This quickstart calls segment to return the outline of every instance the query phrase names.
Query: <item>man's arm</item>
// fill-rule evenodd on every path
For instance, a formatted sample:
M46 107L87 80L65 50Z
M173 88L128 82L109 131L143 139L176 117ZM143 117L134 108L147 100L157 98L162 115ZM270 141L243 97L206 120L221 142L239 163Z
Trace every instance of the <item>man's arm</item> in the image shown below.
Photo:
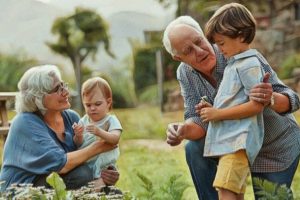
M167 140L166 140L169 145L174 146L179 145L183 139L192 140L196 140L201 138L205 136L206 132L207 131L197 124L191 121L187 121L183 123L177 122L179 123L171 123L169 124L166 132L167 138Z
M250 99L254 100L255 101L260 102L265 105L268 106L275 111L275 112L280 113L292 112L297 109L299 105L297 105L299 100L297 94L293 91L288 91L292 89L282 87L283 91L286 91L286 94L282 94L277 92L273 92L272 84L268 83L261 83L252 88L251 92L250 93ZM294 98L294 105L295 109L292 109L292 103L291 105L290 100L289 98L291 94L291 98ZM273 101L273 104L270 102ZM273 98L273 100L270 99Z
M186 68L185 64L181 63L177 70L177 79L180 85L181 91L184 101L184 114L185 122L172 123L168 125L166 133L167 135L167 143L173 146L179 145L183 139L194 140L200 139L205 136L207 127L208 124L203 122L200 117L195 111L195 107L199 102L202 96L208 95L206 94L202 94L198 89L199 85L192 81L195 74L189 69ZM199 77L196 78L199 79Z

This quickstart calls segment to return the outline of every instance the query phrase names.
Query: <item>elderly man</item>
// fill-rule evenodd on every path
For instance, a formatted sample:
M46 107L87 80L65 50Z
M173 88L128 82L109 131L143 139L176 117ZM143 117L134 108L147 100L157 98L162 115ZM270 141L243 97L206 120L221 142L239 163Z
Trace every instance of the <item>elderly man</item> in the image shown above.
M206 130L208 124L202 121L195 109L203 96L208 96L208 102L212 104L219 85L222 79L226 61L219 51L216 46L210 44L205 37L198 23L190 17L186 16L181 16L170 23L165 29L163 39L163 43L167 51L172 55L173 59L181 62L177 70L177 78L180 84L182 95L184 99L185 115L185 122L181 123L173 123L168 125L167 134L167 143L173 146L180 144L185 139L188 141L185 147L186 153L186 158L199 199L205 200L210 199L218 199L216 191L212 186L217 166L217 160L212 158L203 157L203 153ZM266 105L263 113L264 119L265 133L263 146L253 165L251 167L251 176L271 181L278 184L286 184L289 188L298 165L300 150L300 130L291 112L296 111L299 107L299 99L296 93L282 83L262 55L259 59L263 67L263 69L270 77L265 77L271 83L262 83L258 85L251 90L250 98L260 102ZM255 193L258 189L253 185Z

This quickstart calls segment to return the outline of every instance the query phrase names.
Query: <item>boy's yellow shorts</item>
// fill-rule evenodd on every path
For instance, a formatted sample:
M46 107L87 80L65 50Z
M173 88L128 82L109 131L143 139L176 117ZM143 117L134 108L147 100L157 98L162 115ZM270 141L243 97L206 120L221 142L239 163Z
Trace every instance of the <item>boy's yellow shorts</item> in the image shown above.
M228 154L221 157L220 157L216 175L213 185L216 189L221 188L226 189L238 194L244 194L246 189L246 179L250 172L249 167L247 156L245 150L240 150L232 154Z

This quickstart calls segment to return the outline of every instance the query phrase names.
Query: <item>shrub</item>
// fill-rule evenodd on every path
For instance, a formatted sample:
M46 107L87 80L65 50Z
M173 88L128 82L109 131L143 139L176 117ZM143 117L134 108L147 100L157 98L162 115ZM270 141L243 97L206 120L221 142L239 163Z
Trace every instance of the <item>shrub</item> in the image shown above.
M278 73L280 78L283 79L291 78L293 75L293 73L294 69L299 68L300 68L300 55L299 53L297 54L293 54L288 57L284 60Z

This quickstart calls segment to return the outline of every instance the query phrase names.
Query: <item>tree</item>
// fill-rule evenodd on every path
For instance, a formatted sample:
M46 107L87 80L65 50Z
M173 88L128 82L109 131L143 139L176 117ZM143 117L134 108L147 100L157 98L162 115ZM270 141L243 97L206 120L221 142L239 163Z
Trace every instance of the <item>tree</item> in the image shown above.
M56 43L52 43L48 42L46 43L52 51L68 58L71 60L75 72L76 78L77 88L80 111L82 111L80 100L81 88L81 71L83 61L89 56L91 55L94 60L95 56L99 48L100 44L104 44L104 48L108 55L114 58L114 54L110 50L110 36L108 33L108 27L107 23L103 20L101 16L94 11L89 9L79 8L79 7L75 9L75 13L69 16L61 17L57 18L54 22L52 26L52 33L59 36Z

